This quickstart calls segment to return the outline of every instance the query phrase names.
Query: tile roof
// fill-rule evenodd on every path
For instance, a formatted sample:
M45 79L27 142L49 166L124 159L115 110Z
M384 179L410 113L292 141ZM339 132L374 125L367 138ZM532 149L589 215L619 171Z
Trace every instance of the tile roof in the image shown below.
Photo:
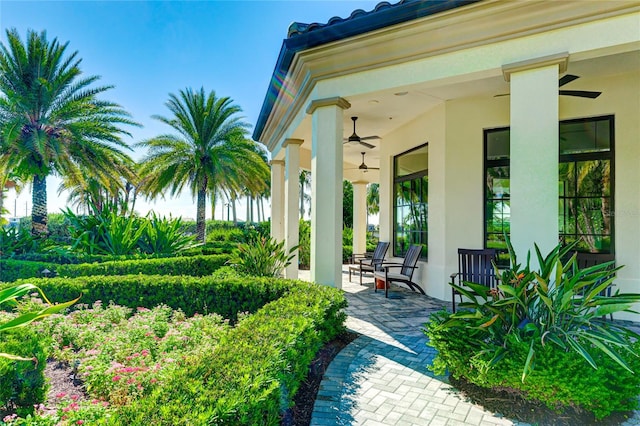
M481 0L401 0L394 4L384 1L377 4L373 10L367 12L361 9L354 10L348 18L333 17L326 24L314 23L308 24L295 22L290 25L288 31L288 37L284 39L266 95L253 133L253 139L259 141L265 126L282 86L282 82L286 76L296 53L318 46L369 32L390 26L461 7Z

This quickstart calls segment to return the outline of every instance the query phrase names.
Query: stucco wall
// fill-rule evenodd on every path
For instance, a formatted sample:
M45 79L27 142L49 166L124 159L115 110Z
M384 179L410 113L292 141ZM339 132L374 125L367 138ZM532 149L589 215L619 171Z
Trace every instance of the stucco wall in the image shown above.
M483 241L483 129L509 126L509 98L484 98L451 99L423 114L397 131L386 135L381 146L381 209L380 216L381 238L392 241L393 218L392 201L392 168L393 156L425 142L429 143L429 256L428 262L422 262L416 275L429 295L442 299L450 300L450 290L447 284L449 275L457 270L457 247L482 248ZM580 82L588 88L604 92L597 100L560 97L560 120L614 114L615 118L615 147L616 151L615 170L615 247L617 262L626 266L619 273L617 284L622 291L640 292L640 136L640 73L629 73L605 79ZM622 318L632 319L634 315L623 315Z

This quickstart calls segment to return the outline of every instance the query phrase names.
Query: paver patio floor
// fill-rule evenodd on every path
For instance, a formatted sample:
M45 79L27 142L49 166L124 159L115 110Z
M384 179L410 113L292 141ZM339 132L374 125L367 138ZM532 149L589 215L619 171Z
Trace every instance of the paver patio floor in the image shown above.
M321 384L314 408L311 426L346 425L374 426L379 425L507 425L522 424L485 410L480 406L466 401L456 393L443 377L436 377L427 367L435 355L435 350L426 345L427 338L421 330L431 313L451 305L446 302L394 287L389 299L385 299L383 291L373 292L373 278L364 279L365 286L349 282L346 268L343 272L343 289L349 302L347 328L362 334L338 354L330 365ZM640 414L637 414L623 425L640 425ZM309 271L300 271L300 279L310 280Z

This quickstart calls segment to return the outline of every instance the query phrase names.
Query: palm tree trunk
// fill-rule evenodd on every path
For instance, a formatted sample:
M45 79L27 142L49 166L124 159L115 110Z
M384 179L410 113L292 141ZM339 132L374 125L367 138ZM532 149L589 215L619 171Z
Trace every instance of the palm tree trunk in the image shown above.
M234 225L237 225L237 219L236 202L235 197L234 197L230 199L232 206L233 219Z
M31 231L34 236L46 236L48 232L47 225L48 220L47 207L47 195L46 176L35 175L33 180L32 195L32 229Z
M201 189L197 192L197 211L196 224L197 240L203 243L205 242L206 226L205 218L206 210L206 185L203 185Z
M212 191L211 196L211 214L212 220L215 220L215 214L216 200L216 196L215 191Z

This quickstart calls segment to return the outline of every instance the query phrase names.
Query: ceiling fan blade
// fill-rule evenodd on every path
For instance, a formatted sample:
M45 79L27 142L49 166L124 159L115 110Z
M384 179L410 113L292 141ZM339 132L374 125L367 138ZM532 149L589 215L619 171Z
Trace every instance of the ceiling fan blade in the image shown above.
M375 147L375 146L371 144L364 142L360 141L359 143L364 146L370 149L376 148Z
M559 87L561 87L581 77L578 76L569 74L565 74L559 81Z
M598 97L602 92L589 91L575 90L560 90L559 95L580 97L594 99Z
M373 136L362 137L359 139L364 140L376 140L381 139L380 137L376 135L371 135Z

